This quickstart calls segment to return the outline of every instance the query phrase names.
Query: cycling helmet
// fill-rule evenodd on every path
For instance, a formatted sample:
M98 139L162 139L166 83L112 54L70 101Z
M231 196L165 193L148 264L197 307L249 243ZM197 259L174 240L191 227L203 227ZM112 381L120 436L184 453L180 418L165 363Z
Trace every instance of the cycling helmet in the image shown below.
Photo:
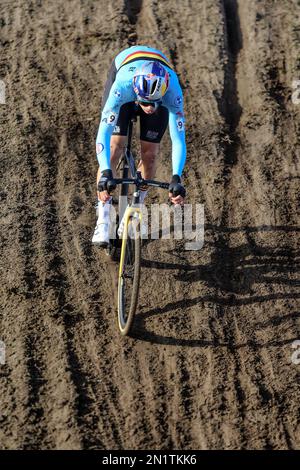
M163 97L167 90L169 85L169 74L162 65L158 62L145 62L142 66L136 73L133 79L133 87L139 101L149 101L151 102L160 100Z

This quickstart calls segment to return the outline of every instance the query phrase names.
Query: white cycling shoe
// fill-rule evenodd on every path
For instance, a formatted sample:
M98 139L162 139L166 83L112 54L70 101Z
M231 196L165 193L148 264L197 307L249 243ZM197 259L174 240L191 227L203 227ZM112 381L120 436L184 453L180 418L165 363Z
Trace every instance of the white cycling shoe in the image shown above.
M110 217L111 205L110 201L103 203L99 201L97 209L98 211L98 218L94 233L92 239L92 243L100 247L105 247L109 244L110 236L109 238L110 232Z
M92 243L97 245L100 247L107 247L107 246L109 242L109 223L105 223L101 222L103 223L97 223L93 236L92 241Z

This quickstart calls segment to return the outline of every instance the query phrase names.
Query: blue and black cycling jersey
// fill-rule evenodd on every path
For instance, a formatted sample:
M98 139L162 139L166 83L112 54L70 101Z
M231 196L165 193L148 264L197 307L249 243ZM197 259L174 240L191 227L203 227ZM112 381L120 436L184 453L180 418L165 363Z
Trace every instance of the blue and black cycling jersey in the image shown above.
M144 46L132 46L119 53L114 60L115 70L115 79L111 85L108 95L105 99L105 103L102 112L96 143L97 158L102 172L103 171L110 168L110 139L118 119L119 112L122 105L126 103L135 102L137 98L133 88L133 78L136 72L142 65L146 61L159 61L165 67L169 74L170 78L168 90L162 98L159 104L167 109L169 113L169 125L170 135L172 142L172 166L173 174L177 174L181 176L184 166L186 158L185 130L184 125L183 94L176 74L172 69L170 64L166 56L158 50Z

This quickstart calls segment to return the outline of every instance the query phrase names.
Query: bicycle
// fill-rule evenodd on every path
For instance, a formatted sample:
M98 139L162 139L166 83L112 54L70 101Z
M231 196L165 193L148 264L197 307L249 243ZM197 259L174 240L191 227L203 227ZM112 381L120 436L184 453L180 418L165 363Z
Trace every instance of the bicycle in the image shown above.
M134 158L131 151L131 143L133 123L137 118L133 118L129 123L127 145L124 153L119 162L117 170L121 168L122 178L115 178L114 180L117 185L121 185L118 214L120 224L124 224L122 232L122 241L118 237L118 232L119 226L117 222L115 238L111 239L107 249L107 253L114 261L119 260L118 284L118 323L120 331L123 336L128 335L132 326L137 307L140 281L141 259L141 237L140 230L142 222L142 211L140 205L140 190L146 186L150 186L165 189L169 189L169 183L143 179L140 171L136 169ZM128 199L128 190L131 183L135 188L131 202Z

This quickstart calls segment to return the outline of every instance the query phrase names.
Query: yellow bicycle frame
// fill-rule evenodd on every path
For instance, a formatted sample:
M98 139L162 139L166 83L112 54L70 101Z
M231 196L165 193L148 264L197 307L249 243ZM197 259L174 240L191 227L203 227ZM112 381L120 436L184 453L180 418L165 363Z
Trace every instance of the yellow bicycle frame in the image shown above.
M139 218L140 223L141 225L142 219L142 210L138 207L132 207L130 206L126 208L124 216L124 227L122 237L122 241L121 252L119 270L119 282L123 272L123 268L125 259L126 243L128 236L128 225L130 217L135 213L137 213Z

